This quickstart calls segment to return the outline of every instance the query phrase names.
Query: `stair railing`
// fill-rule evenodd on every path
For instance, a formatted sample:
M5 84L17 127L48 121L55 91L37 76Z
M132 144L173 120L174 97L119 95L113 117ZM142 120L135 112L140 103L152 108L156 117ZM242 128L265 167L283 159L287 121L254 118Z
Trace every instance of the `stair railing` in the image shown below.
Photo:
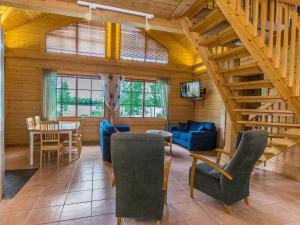
M299 1L293 0L227 0L227 2L236 13L242 21L241 21L256 41L262 50L272 62L275 68L279 69L283 80L285 81L292 90L295 96L300 96L300 17L300 5Z

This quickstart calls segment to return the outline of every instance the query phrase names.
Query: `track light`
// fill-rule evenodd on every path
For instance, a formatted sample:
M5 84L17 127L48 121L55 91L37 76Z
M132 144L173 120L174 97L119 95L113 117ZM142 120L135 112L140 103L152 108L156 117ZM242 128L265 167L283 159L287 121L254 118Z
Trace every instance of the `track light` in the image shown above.
M88 20L91 20L92 18L92 10L95 9L99 9L111 11L127 14L138 16L145 17L145 24L146 30L149 30L151 27L149 23L149 20L155 17L153 16L155 15L142 12L131 10L121 8L110 6L100 4L92 3L84 1L78 0L77 3L78 4L82 6L88 6L89 8L89 13L87 16Z

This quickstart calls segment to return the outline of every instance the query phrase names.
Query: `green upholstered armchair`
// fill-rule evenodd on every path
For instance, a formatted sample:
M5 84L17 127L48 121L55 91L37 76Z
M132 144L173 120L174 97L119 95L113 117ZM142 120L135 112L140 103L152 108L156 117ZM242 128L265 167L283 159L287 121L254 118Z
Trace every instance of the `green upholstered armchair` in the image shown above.
M243 199L244 199L246 204L249 204L248 195L249 197L249 186L251 173L257 161L264 151L267 144L268 136L268 132L265 130L251 130L242 133L241 138L238 137L239 141L236 151L229 163L222 168L217 164L200 155L195 154L191 154L193 161L190 171L190 195L193 199L193 187L223 202L225 209L228 214L232 213L231 205ZM204 163L197 164L197 160L203 161Z
M150 219L156 220L156 224L160 224L160 221L163 215L164 203L163 179L164 175L164 140L162 136L152 134L140 133L117 133L112 135L111 144L113 170L115 178L116 192L116 215L118 219L118 224L121 224L121 218L123 217L127 218Z

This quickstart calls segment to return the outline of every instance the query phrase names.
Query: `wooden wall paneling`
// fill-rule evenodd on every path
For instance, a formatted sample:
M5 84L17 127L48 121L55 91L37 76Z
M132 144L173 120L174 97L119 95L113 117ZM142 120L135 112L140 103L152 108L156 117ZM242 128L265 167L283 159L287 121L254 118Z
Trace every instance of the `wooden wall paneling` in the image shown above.
M194 109L194 121L209 121L215 123L218 131L218 145L222 147L224 145L225 123L225 107L222 99L217 89L211 76L206 72L199 74L194 74L193 79L200 81L201 88L206 88L207 93L205 101L196 101Z

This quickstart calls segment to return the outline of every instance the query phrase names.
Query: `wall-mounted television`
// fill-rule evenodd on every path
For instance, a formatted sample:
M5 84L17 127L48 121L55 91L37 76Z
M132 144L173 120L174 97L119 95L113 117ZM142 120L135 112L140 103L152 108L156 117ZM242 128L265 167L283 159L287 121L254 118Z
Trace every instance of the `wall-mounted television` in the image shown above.
M191 81L193 82L189 82L181 83L180 85L181 93L181 97L190 98L200 98L201 96L201 94L200 81Z

